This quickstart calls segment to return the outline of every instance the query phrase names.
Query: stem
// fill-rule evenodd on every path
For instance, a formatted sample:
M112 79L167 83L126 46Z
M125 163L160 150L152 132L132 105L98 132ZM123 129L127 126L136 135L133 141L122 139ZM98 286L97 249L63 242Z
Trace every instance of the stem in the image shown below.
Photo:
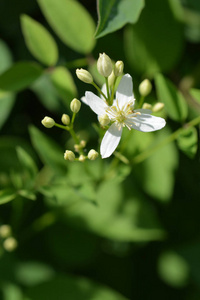
M78 137L74 131L73 128L70 128L69 131L76 144L79 144L80 142L79 138Z
M135 157L132 161L134 163L140 163L150 156L156 151L160 148L173 141L177 139L180 134L185 128L189 128L194 126L200 123L200 116L196 118L189 122L184 125L184 128L180 128L160 142L160 143L149 149L148 149L145 151L136 156Z
M141 96L138 106L138 108L142 108L143 103L145 98L144 96Z
M93 82L91 84L95 87L100 94L104 97L107 102L108 100L108 99L98 86Z
M108 81L108 77L105 77L106 85L107 94L108 104L111 105L111 101L109 87Z

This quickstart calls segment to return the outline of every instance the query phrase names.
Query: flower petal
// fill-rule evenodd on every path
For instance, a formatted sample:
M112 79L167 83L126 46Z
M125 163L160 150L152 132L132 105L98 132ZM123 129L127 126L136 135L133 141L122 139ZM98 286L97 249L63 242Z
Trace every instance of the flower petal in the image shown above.
M129 74L125 74L121 79L121 80L118 86L116 93L116 98L118 101L120 109L128 102L131 101L133 101L133 105L135 101L134 99L133 88L132 78Z
M88 105L88 103L85 96L81 97L80 99L84 104Z
M114 152L118 145L120 141L122 132L122 127L118 127L114 122L110 127L105 134L101 143L100 150L100 151L102 158L106 158L108 157Z
M147 114L140 114L142 115L138 115L133 118L129 118L127 121L129 122L127 122L130 127L143 132L149 132L159 130L163 128L166 124L166 122L163 118L157 117Z
M103 115L105 114L105 110L108 106L105 102L104 100L103 100L99 97L94 94L95 93L89 92L87 92L85 93L86 101L92 110L98 115Z

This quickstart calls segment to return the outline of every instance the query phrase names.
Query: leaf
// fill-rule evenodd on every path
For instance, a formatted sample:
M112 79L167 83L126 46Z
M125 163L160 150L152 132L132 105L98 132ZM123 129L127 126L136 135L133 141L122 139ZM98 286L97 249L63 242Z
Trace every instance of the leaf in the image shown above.
M0 205L3 204L4 204L13 200L16 198L16 193L11 189L3 189L5 190L1 190L0 193Z
M0 73L4 72L5 70L11 66L12 62L12 55L10 50L4 41L0 39Z
M41 67L37 64L32 62L17 62L10 68L2 74L0 76L0 89L8 91L19 91L26 88L41 75L43 71Z
M1 95L0 93L0 129L3 126L9 116L15 102L15 95L13 93L5 92L3 94L3 91ZM1 94L1 90L0 92Z
M96 38L99 38L104 36L121 28L127 23L136 23L144 6L144 1L142 0L134 0L136 1L128 0L114 0L110 1L104 0L98 0L97 2L98 18L98 24L97 29L95 34Z
M58 51L57 46L55 41L51 35L44 26L27 15L26 16L25 14L21 16L21 25L27 48L28 48L32 55L42 63L48 66L51 66L55 65L58 59Z
M64 67L60 66L60 67L55 68L51 74L51 80L53 84L66 106L69 107L71 100L77 96L77 91L76 86L74 82L73 78L70 72Z
M162 1L158 0L145 1L145 7L143 10L139 20L136 24L127 27L125 31L125 43L124 48L130 65L134 71L146 77L152 77L157 72L162 72L171 70L177 63L180 60L183 49L184 38L183 33L183 27L181 23L177 21L170 6L169 0Z
M32 192L28 190L20 189L19 191L18 189L18 194L24 198L27 199L34 201L37 199L35 194Z
M30 127L30 132L31 138L33 145L37 151L43 163L49 165L53 170L58 172L62 172L62 173L66 171L66 163L63 157L64 151L52 140L43 133L39 131L40 130L33 126Z
M87 11L78 1L72 0L38 0L38 3L42 11L50 25L62 41L69 47L78 52L86 54L91 52L95 45L94 35L95 27L94 22L90 15Z
M17 152L18 158L20 162L22 167L29 172L31 178L35 178L35 177L37 173L38 169L34 161L30 155L30 154L25 151L22 147L18 146L16 150L17 150Z
M158 99L160 101L164 103L165 104L165 108L170 118L176 121L183 122L186 118L188 113L188 109L187 104L184 98L181 93L174 85L171 81L167 79L161 74L157 74L155 77L155 82Z
M64 275L66 276L58 276L51 280L47 282L37 285L30 289L28 291L27 295L30 300L46 299L50 300L61 299L65 299L67 298L71 300L103 300L101 299L108 300L124 300L128 299L124 297L117 292L111 289L104 286L98 284L90 280L89 279Z
M177 140L178 145L181 150L190 158L194 158L194 157L196 154L198 146L197 144L198 142L198 135L197 131L195 127L190 127L192 128L187 128L182 130Z

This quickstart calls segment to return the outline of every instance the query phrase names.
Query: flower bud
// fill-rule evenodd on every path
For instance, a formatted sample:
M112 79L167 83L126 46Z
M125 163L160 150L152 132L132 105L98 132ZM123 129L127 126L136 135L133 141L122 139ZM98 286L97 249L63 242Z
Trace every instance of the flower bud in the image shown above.
M152 105L148 103L144 103L142 107L142 109L147 109L152 110Z
M97 62L97 67L98 71L102 76L107 77L110 75L113 69L112 61L111 60L109 56L104 53L102 54L100 54L98 59Z
M78 113L81 107L81 103L78 99L74 98L71 102L70 104L70 108L72 112L77 113Z
M113 72L109 75L108 79L108 83L110 87L112 87L114 83L116 77L114 73L114 71L111 71Z
M102 124L100 125L104 127L105 126L109 124L110 122L110 120L107 114L105 114L103 115L98 117L99 123Z
M3 245L4 249L8 251L9 252L10 252L14 251L17 247L18 244L16 239L13 237L8 237L5 241L4 239Z
M82 140L80 141L80 145L83 149L86 145L86 141L85 140Z
M159 102L155 104L152 109L153 112L157 112L161 111L164 107L164 103Z
M79 161L84 162L86 158L84 155L80 155L79 157Z
M117 61L115 64L114 68L114 72L115 76L119 76L122 75L124 67L124 65L123 61Z
M140 95L144 97L148 95L151 91L152 90L152 86L151 82L147 79L144 80L140 83L139 88Z
M64 125L69 125L70 123L70 119L69 115L65 114L63 114L61 120Z
M54 119L51 118L46 116L41 122L46 128L52 128L55 124L55 123Z
M75 159L75 154L71 151L70 150L66 150L64 154L64 158L65 160L74 161Z
M6 225L1 225L0 228L0 237L5 238L9 237L11 235L12 231L10 225L8 225L4 224Z
M88 159L91 160L95 160L98 156L99 155L98 152L97 152L93 149L91 149L88 154Z
M93 78L91 74L86 70L81 68L82 69L76 69L76 74L79 79L84 82L87 83L91 84L93 82Z

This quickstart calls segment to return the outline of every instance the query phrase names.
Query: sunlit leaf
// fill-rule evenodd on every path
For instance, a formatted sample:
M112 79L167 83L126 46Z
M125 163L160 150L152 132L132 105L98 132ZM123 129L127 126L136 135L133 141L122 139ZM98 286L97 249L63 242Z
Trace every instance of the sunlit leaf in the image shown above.
M121 28L127 23L136 23L142 10L144 6L144 1L142 0L134 0L136 1L128 0L114 0L110 1L104 0L99 0L97 1L98 9L98 24L96 32L96 37L99 38L105 35L117 30Z
M13 200L16 198L16 193L11 189L3 189L5 190L1 190L0 193L0 205L3 204L4 204Z
M25 40L27 46L32 55L42 63L43 63L48 66L52 66L53 64L54 66L57 61L58 57L58 51L57 46L55 41L51 35L43 25L26 15L22 15L21 18L21 22L22 30Z
M165 108L169 117L176 121L177 121L181 122L185 120L187 116L188 110L187 104L184 98L181 93L174 85L170 80L166 78L161 74L157 74L155 77L155 81L157 94L158 96L158 100L164 103L165 104Z
M81 53L90 53L92 50L95 44L94 36L95 28L94 22L92 18L85 8L77 1L73 0L38 0L39 5L47 20L53 29L59 37L66 45L70 47L74 50Z
M32 62L17 62L10 68L2 74L0 76L0 89L8 91L19 91L26 88L34 81L39 77L40 77L43 71L41 67L37 64Z

